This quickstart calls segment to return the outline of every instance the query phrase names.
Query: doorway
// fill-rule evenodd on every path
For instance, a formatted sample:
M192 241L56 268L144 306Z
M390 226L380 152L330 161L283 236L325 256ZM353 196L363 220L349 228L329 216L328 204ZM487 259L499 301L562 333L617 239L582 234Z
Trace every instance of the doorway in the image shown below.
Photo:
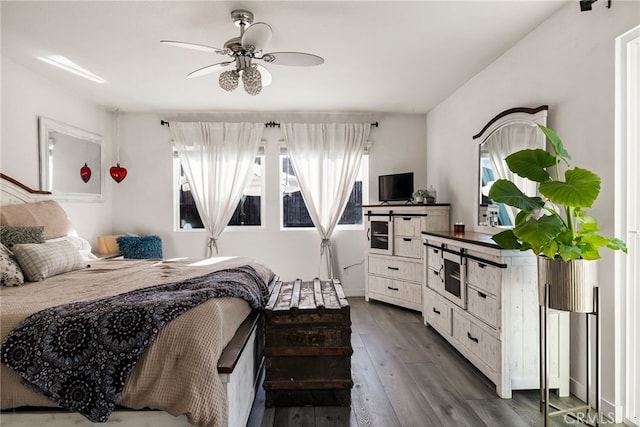
M638 286L640 280L640 97L640 25L616 39L616 49L617 88L616 95L617 110L616 119L616 206L616 235L621 237L627 242L628 255L616 254L616 283L621 285L616 291L619 297L619 306L626 315L621 322L625 331L623 344L625 361L622 375L617 379L624 382L625 406L624 420L627 424L640 427L640 290Z

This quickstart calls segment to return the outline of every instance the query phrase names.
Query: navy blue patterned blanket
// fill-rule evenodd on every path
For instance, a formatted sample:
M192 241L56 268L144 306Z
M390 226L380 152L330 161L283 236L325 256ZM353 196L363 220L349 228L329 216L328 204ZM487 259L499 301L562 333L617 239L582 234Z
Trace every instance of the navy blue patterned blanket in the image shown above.
M218 271L183 281L144 288L92 301L67 304L43 310L29 317L13 330L3 344L1 351L2 362L20 374L24 383L66 409L77 411L93 422L105 422L113 410L132 370L139 358L152 343L163 326L189 309L215 297L231 296L245 299L253 309L263 309L268 299L268 287L251 266L241 267Z

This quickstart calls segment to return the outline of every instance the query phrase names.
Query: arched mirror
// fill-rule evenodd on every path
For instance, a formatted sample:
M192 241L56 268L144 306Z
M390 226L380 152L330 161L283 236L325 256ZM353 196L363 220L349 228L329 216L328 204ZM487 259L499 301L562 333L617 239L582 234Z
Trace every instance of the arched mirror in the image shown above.
M516 212L511 207L495 202L487 197L492 184L499 179L508 179L512 181L527 194L532 196L536 194L535 184L513 174L508 168L504 159L510 154L523 149L545 149L546 143L544 135L536 124L546 125L548 106L544 105L536 108L526 108L522 107L514 108L501 112L489 121L480 132L472 137L479 143L478 168L478 198L476 214L477 220L476 230L495 233L497 227L513 227Z

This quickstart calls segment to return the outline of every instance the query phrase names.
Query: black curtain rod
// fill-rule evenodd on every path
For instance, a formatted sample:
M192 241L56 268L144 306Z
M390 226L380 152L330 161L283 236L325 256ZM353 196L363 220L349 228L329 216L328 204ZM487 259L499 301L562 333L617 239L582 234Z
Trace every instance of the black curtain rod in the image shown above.
M266 128L267 127L272 127L270 128L276 127L280 127L280 123L273 121L269 121L264 124ZM161 120L161 125L166 126L170 126L169 122L164 120ZM379 127L379 123L377 121L373 123L371 123L372 128L373 127Z

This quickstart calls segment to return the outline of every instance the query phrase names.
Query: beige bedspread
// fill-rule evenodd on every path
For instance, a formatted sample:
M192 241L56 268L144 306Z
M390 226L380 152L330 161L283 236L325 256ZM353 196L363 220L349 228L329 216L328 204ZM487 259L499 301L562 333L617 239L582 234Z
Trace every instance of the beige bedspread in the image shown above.
M217 370L217 362L222 351L250 311L249 305L243 299L226 297L212 299L188 311L166 325L137 364L125 387L118 403L129 408L140 409L145 408L160 409L175 415L185 414L191 424L210 427L224 425L227 417L226 397ZM195 262L187 259L157 261L109 260L89 262L88 268L49 278L41 282L28 283L21 287L4 287L0 289L1 339L5 340L10 331L29 315L46 308L70 302L91 300L157 284L168 283L218 270L249 264L268 283L274 273L258 260L239 257L224 258L220 257ZM56 406L56 404L20 383L19 375L2 363L0 369L0 400L2 409L24 406Z

